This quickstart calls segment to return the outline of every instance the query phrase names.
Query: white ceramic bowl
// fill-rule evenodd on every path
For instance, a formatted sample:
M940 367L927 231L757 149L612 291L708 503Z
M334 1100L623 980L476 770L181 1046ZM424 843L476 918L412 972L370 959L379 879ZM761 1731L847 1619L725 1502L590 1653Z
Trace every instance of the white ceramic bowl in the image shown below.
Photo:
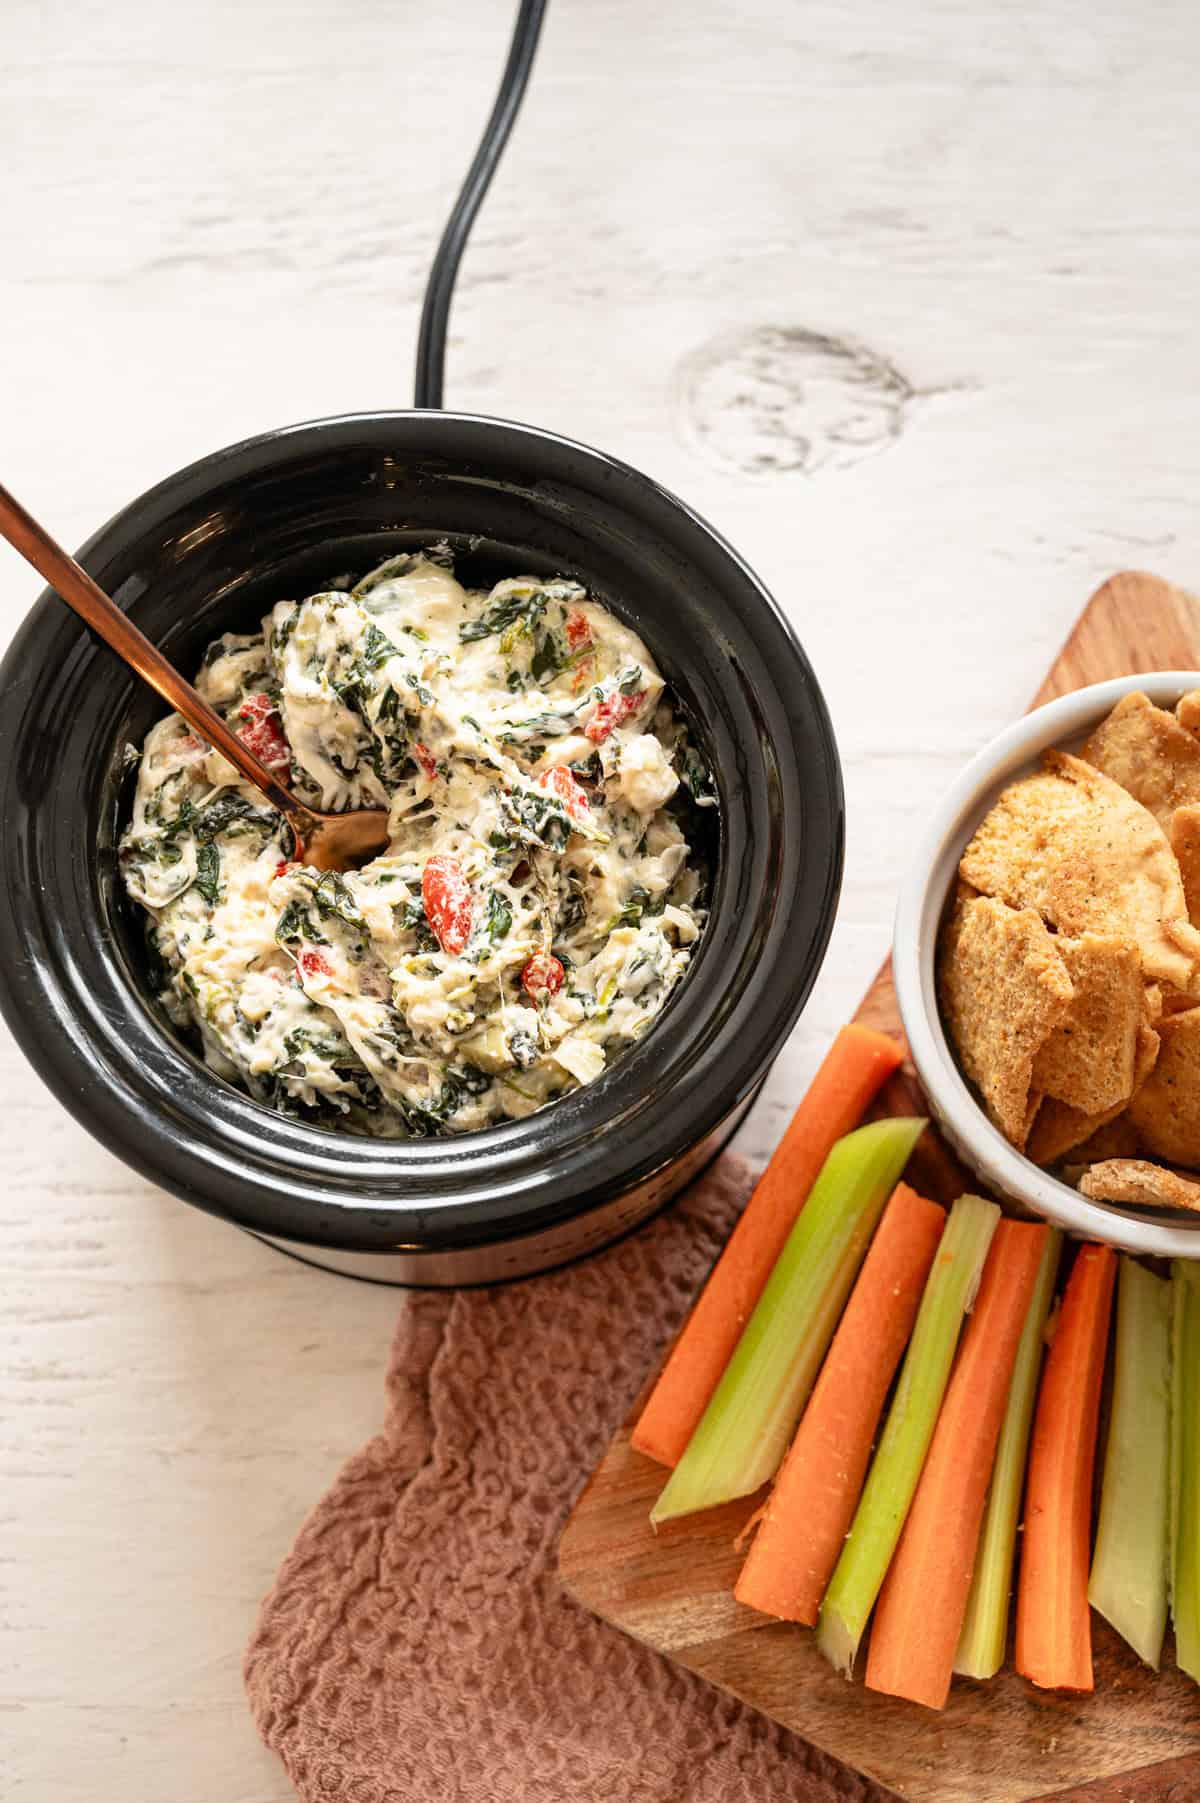
M935 994L935 954L939 926L963 849L1004 786L1035 765L1045 748L1076 746L1128 691L1142 690L1157 704L1172 709L1181 695L1200 686L1200 672L1163 672L1123 677L1085 688L1040 707L1003 731L970 762L937 807L900 893L894 928L893 967L900 1014L913 1059L931 1111L947 1142L987 1188L1076 1234L1144 1254L1200 1258L1200 1220L1175 1211L1138 1209L1088 1200L1016 1151L986 1116L959 1069L943 1028Z

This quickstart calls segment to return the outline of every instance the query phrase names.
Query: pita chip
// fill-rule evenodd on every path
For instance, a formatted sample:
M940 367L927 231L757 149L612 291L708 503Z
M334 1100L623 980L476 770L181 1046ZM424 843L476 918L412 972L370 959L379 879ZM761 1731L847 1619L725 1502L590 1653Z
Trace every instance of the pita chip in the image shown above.
M1146 1151L1175 1165L1200 1167L1200 1006L1184 1012L1165 1017L1158 1026L1161 1044L1156 1066L1130 1103L1128 1112Z
M1169 842L1178 862L1190 921L1193 926L1200 926L1200 805L1189 804L1177 807L1172 814L1168 828ZM1196 743L1200 750L1200 738Z
M1200 741L1176 716L1155 706L1141 691L1126 694L1083 746L1081 757L1116 782L1154 815L1167 831L1173 812L1181 805L1200 804Z
M989 1115L1014 1146L1023 1147L1029 1126L1033 1063L1038 1051L1069 1010L1074 991L1067 970L1042 919L1033 908L1015 909L991 897L960 897L942 942L939 976L942 1009L966 1074L978 1087Z
M1133 1092L1138 1033L1146 1014L1140 955L1136 940L1115 935L1086 933L1077 938L1059 934L1054 944L1066 967L1075 992L1064 1020L1053 1029L1035 1058L1032 1080L1034 1089L1085 1114L1097 1115L1126 1102Z
M1185 1174L1146 1160L1136 1159L1114 1159L1092 1165L1079 1177L1079 1194L1094 1200L1153 1207L1165 1207L1200 1210L1200 1182Z
M977 830L961 859L960 874L972 887L1017 909L1035 909L1061 933L1077 938L1087 932L1133 938L1138 943L1145 979L1188 991L1195 985L1200 967L1200 933L1190 925L1178 865L1161 827L1152 814L1109 777L1071 754L1049 751L1042 770L1006 788Z
M1051 1165L1072 1153L1074 1162L1088 1162L1084 1149L1095 1143L1107 1144L1101 1137L1110 1133L1122 1152L1140 1149L1136 1126L1129 1117L1129 1101L1122 1101L1097 1114L1089 1114L1057 1100L1045 1099L1030 1130L1027 1148L1028 1156L1039 1164ZM1159 1034L1144 1023L1138 1030L1133 1086L1135 1096L1153 1069L1159 1053ZM1116 1155L1106 1151L1089 1154L1094 1157Z

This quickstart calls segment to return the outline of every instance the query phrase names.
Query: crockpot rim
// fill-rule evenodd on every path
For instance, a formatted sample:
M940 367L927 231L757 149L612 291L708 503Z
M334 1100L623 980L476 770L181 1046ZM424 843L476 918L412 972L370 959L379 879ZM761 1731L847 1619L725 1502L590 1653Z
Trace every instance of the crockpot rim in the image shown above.
M817 919L786 1007L780 1007L752 1065L742 1064L692 1133L675 1135L655 1157L644 1155L623 1174L628 1183L650 1182L707 1133L713 1133L760 1083L806 1001L832 932L842 869L844 802L836 745L824 699L796 634L767 589L736 551L698 513L647 475L617 458L542 428L473 413L404 409L337 415L275 428L210 452L164 478L122 508L90 537L79 554L81 562L112 560L139 543L177 505L247 477L308 447L325 450L417 425L438 434L460 429L534 444L593 470L600 480L628 485L653 510L670 512L751 592L787 645L821 753L821 768L805 772L815 791L805 802L806 832L812 829L826 861ZM383 1251L454 1248L468 1230L473 1245L534 1233L542 1222L600 1207L602 1197L563 1207L550 1215L471 1221L441 1201L428 1210L374 1196L301 1198L294 1207L256 1205L253 1182L245 1184L244 1207L197 1181L195 1149L152 1134L150 1151L131 1133L128 1099L100 1080L93 1061L90 1082L79 1083L80 1048L30 1002L21 971L7 958L0 962L0 1003L24 1050L49 1085L81 1123L128 1164L193 1203L252 1232L285 1235L301 1243ZM507 1146L526 1121L447 1141L353 1141L399 1171L428 1155L450 1161L465 1140ZM15 636L5 660L5 679L37 638L61 629L64 609L53 595L44 590ZM528 1119L550 1129L590 1087ZM286 1120L240 1091L230 1092L280 1130ZM313 1127L300 1130L317 1137L325 1154L348 1143L335 1133ZM626 1057L614 1069L607 1094L619 1103ZM144 1010L148 1004L135 985L127 1005ZM467 462L465 451L450 448L447 461ZM202 1081L227 1088L201 1065ZM11 914L6 884L0 915ZM404 1235L420 1215L415 1240ZM181 1049L163 1038L168 1054Z

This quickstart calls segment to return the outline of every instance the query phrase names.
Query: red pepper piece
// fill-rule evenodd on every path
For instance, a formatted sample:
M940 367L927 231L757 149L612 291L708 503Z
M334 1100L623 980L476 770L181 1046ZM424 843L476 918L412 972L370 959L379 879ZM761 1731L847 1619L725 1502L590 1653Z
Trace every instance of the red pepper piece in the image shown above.
M275 772L290 770L291 752L276 705L266 693L257 693L247 697L238 711L238 719L246 723L238 729L237 735L266 768Z
M571 771L561 764L545 771L537 779L538 787L560 800L565 810L572 819L579 820L585 819L591 809L586 792Z
M580 612L572 612L566 617L565 628L568 645L572 652L592 643L591 629L587 618Z
M437 855L427 860L422 877L422 895L427 921L444 951L456 956L465 948L471 932L473 897L464 872L456 860L447 856Z
M426 778L432 780L437 774L437 761L432 752L420 741L414 743L414 754Z
M311 979L318 975L332 976L333 968L325 954L315 947L304 947L299 954L297 961L299 969L304 976Z
M522 987L531 1000L538 1001L544 996L551 996L561 989L564 979L564 966L554 955L538 953L531 957L522 970L520 981Z
M610 695L597 705L584 729L586 737L594 743L598 744L604 741L615 727L619 726L639 710L645 698L645 690L626 695L618 691Z

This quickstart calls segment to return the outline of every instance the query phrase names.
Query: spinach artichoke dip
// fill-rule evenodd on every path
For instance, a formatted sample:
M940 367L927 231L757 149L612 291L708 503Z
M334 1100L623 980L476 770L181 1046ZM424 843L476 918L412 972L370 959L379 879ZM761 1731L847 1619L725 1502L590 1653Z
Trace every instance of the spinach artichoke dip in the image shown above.
M705 919L706 874L692 828L698 808L716 806L712 781L641 640L573 581L514 577L484 591L463 587L445 546L391 559L360 581L275 606L258 634L226 634L208 647L196 687L263 761L317 808L388 807L388 850L354 873L324 873L291 860L291 835L279 816L174 714L154 725L143 746L131 822L120 843L127 892L145 909L154 981L172 1022L198 1033L208 1065L267 1105L321 1124L385 1136L455 1134L526 1114L597 1076L652 1025L687 966Z

